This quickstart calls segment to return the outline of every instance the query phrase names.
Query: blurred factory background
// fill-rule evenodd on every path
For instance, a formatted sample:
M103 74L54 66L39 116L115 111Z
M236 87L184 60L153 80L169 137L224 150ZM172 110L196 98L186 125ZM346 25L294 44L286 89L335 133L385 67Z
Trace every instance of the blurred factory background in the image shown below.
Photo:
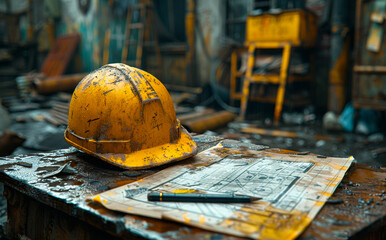
M143 69L157 77L167 88L172 96L178 117L186 128L194 133L202 133L300 151L307 151L334 156L354 156L358 161L385 166L386 147L384 143L386 98L385 17L386 3L382 0L363 1L335 0L185 0L45 0L0 0L0 91L1 107L0 122L2 155L31 153L69 147L62 137L67 123L69 103L73 89L85 75L106 64L120 62Z

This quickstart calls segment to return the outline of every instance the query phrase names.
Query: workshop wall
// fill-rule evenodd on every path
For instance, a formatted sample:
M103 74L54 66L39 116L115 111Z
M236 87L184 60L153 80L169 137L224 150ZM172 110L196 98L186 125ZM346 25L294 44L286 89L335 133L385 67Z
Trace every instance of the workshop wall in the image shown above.
M386 56L385 52L386 48L386 31L384 31L385 26L385 22L379 23L372 21L371 15L378 9L376 4L382 1L363 1L361 11L361 19L357 20L360 26L357 26L358 31L357 39L358 37L356 52L356 65L365 66L386 66ZM357 99L375 100L386 100L386 74L382 74L382 72L373 71L366 72L364 71L356 71L357 76L356 94ZM378 49L374 49L374 46L378 46Z
M105 48L104 43L106 30L110 28L110 43L108 49L109 56L108 63L121 62L121 57L124 41L124 37L126 21L126 10L130 4L135 4L139 1L133 0L117 1L111 2L107 0L90 0L82 7L79 1L75 1L61 0L62 10L62 17L57 26L56 35L75 33L80 33L81 37L81 41L79 45L79 57L75 59L75 63L73 67L77 71L88 72L103 65L102 61ZM185 41L184 15L185 15L185 1L170 1L166 4L162 4L158 1L154 1L156 13L158 18L156 26L160 39L160 43L181 42ZM164 82L172 82L176 84L185 82L185 75L184 67L179 65L184 64L184 57L179 53L171 56L167 53L162 56L165 61L163 64L163 76L158 76Z
M42 1L36 0L12 0L9 5L5 4L0 4L0 8L3 11L8 9L11 12L26 12L21 15L19 24L20 40L24 42L29 41L35 41L39 52L37 68L38 70L52 46L56 37L65 34L78 33L82 36L76 54L69 67L69 72L88 72L93 70L101 65L101 55L105 30L108 25L109 15L108 0L92 0L84 1L62 0L46 0Z
M25 15L21 14L18 17L14 16L13 24L9 25L7 25L5 21L1 21L0 26L2 30L1 32L0 30L0 40L3 41L7 42L8 41L14 43L25 40L26 38L26 31L27 19ZM0 1L0 13L5 13L18 14L26 10L28 6L26 0L15 0L11 1ZM20 30L13 36L10 36L6 33L16 26L18 26ZM14 28L12 30L16 32Z
M76 72L90 72L104 64L102 62L103 57L105 33L107 29L110 29L110 43L108 47L109 51L109 63L121 62L121 49L123 48L126 13L127 5L136 3L138 1L115 1L111 3L107 0L99 0L77 1L61 0L61 19L56 25L56 36L65 34L78 33L82 36L79 46L78 56L75 59L73 66Z
M209 1L203 0L196 0L196 11L195 34L196 59L198 70L198 76L199 82L197 85L204 85L210 81L210 75L213 64L213 60L218 56L223 46L222 41L225 36L225 24L226 14L224 1L220 0L213 0Z
M100 66L102 62L102 46L104 33L108 24L108 19L107 18L108 14L107 1L101 0L94 0L86 1L86 5L80 5L80 1L75 1L61 0L62 17L56 28L56 35L59 35L75 33L80 33L81 37L79 48L79 56L81 60L78 63L76 69L81 71L88 72Z
M186 59L187 46L186 41L185 18L186 10L187 6L186 1L176 0L171 0L167 1L161 0L153 0L155 8L155 18L158 18L156 25L162 60L162 73L160 76L156 76L161 82L173 85L190 85L187 81L186 72L187 74L186 68L187 64Z

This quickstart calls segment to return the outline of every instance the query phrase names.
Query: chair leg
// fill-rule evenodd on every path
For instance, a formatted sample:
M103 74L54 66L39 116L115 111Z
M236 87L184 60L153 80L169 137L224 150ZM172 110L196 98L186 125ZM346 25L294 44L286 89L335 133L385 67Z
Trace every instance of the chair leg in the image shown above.
M276 100L274 116L274 125L278 125L281 115L282 108L284 100L286 83L287 81L289 66L291 51L291 46L290 44L286 44L283 49L282 62L280 72L280 81L277 93Z
M250 81L254 64L254 55L255 47L256 46L253 45L249 46L248 53L249 54L248 59L248 64L246 74L243 82L242 93L241 102L240 117L239 115L240 120L245 120L247 105L249 97L249 91Z

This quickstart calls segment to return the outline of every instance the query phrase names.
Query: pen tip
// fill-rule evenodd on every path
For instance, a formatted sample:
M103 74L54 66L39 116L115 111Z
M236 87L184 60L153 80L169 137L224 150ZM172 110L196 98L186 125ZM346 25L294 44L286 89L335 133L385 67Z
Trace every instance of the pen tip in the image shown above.
M263 198L257 197L251 197L251 202L257 201L262 199Z

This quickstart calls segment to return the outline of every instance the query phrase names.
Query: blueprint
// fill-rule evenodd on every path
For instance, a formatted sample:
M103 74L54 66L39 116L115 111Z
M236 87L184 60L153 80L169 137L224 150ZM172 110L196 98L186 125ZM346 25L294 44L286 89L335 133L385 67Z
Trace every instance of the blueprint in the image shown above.
M221 144L200 153L189 161L180 163L130 184L113 189L92 197L92 199L99 202L109 209L161 219L167 219L209 230L244 237L264 239L294 239L306 228L338 185L354 158L318 158L314 155L307 155L285 154L269 150L256 151L236 148L225 148ZM263 198L255 203L240 204L192 203L164 202L147 202L147 196L148 192L201 193L233 193Z

